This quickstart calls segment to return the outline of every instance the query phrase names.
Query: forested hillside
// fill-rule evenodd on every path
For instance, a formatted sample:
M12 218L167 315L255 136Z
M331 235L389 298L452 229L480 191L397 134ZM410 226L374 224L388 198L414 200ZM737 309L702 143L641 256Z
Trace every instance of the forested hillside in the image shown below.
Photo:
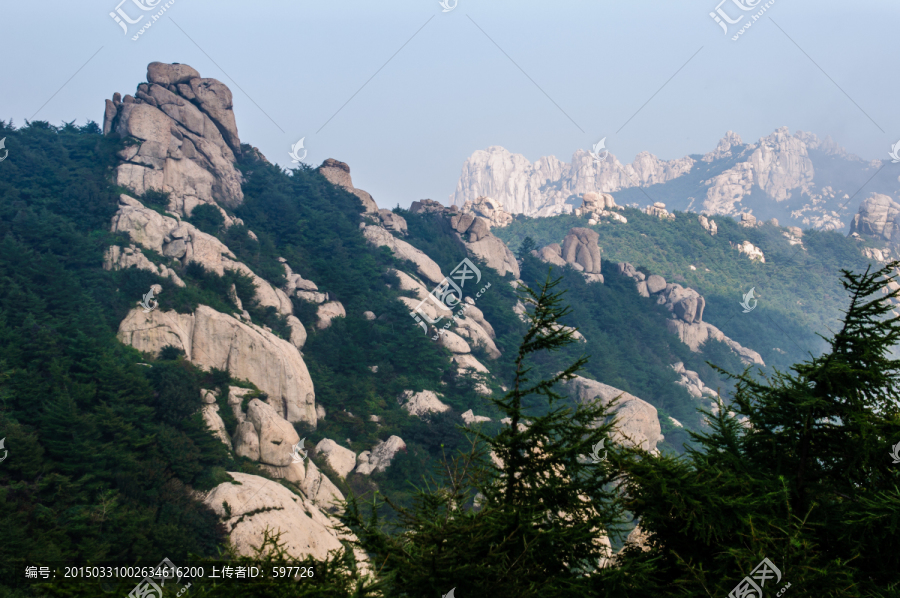
M228 472L263 478L305 500L304 491L222 442L203 417L206 397L217 405L227 436L238 440L241 412L269 398L256 384L225 369L199 367L176 345L143 353L121 341L121 327L152 285L159 285L158 313L170 318L196 314L201 305L247 321L283 340L295 334L286 315L254 298L263 284L284 287L287 262L346 312L322 327L320 307L296 294L290 297L292 313L304 324L303 360L315 385L315 404L323 409L315 426L295 421L293 428L309 447L330 439L356 456L397 435L404 444L387 467L363 475L358 469L340 474L324 452L310 458L341 495L369 501L378 493L400 507L415 508L418 487L449 458L469 449L473 435L460 416L468 410L490 419L477 429L491 437L505 433L497 400L517 381L517 352L530 323L516 307L523 297L515 286L542 287L549 278L561 277L562 301L572 309L559 323L577 329L584 339L534 356L532 378L549 378L584 357L583 384L602 383L652 404L665 440L649 444L671 460L699 441L690 433L708 430L698 409L707 406L688 394L672 365L680 362L728 400L736 382L707 362L734 373L745 370L740 358L722 342L710 341L695 353L665 328L670 312L653 300L641 298L615 265L621 260L697 289L707 298L706 318L744 345L764 354L767 374L823 349L814 333L839 325L839 309L848 303L836 271L866 268L855 242L833 233L805 232L801 249L770 225L748 230L722 218L717 236L706 235L692 213L665 220L627 209L628 224L606 223L593 227L600 235L603 283L589 283L572 268L552 268L524 250L519 257L520 276L502 275L472 254L473 240L457 233L458 222L447 211L394 210L408 227L404 239L449 273L465 258L475 259L482 275L477 307L494 332L498 357L472 339L472 356L491 369L486 376L461 375L451 360L457 353L423 333L400 298L416 298L397 273L421 273L421 267L368 238L374 217L364 211L358 195L306 166L286 173L245 143L235 164L243 176L243 203L228 209L199 205L182 221L220 242L259 279L239 270L215 270L144 247L151 268L109 268L109 247L134 244L134 237L109 231L130 190L114 184L113 169L133 140L103 134L94 122L82 127L33 122L22 128L0 122L0 135L14 156L0 164L0 398L0 434L10 455L0 465L0 586L14 587L24 563L180 561L215 558L235 547L227 518L202 501L209 491L239 485ZM562 217L522 220L492 231L515 251L527 236L539 246L558 241L584 220ZM447 410L417 415L400 404L405 391L437 391ZM338 562L316 581L335 595L350 595L348 571ZM171 217L166 193L148 191L130 200L163 217ZM754 263L728 245L748 240L764 250L767 263ZM739 313L740 295L755 285L760 306L750 314ZM551 414L552 406L530 399L529 418ZM618 549L635 522L621 519L622 533L608 533ZM576 409L580 400L560 387L562 405ZM228 595L224 589L205 588L202 595ZM70 595L93 595L89 583ZM38 595L20 587L18 596ZM316 584L303 590L315 596Z
M767 223L754 227L743 227L729 217L714 218L719 230L714 237L701 227L696 213L675 211L675 219L659 218L630 207L621 212L629 222L606 221L591 228L601 236L599 242L605 264L628 262L650 274L657 274L697 290L706 300L705 319L742 344L759 352L767 365L782 369L824 349L821 336L835 330L846 301L846 294L839 282L840 270L864 271L872 262L860 251L867 243L836 232L803 231L800 244L791 244L786 228ZM566 215L549 218L517 218L510 226L494 231L515 249L529 235L538 246L561 241L573 226L589 226L584 218ZM765 263L750 259L732 246L748 241L763 251ZM740 302L752 287L758 304L752 312L744 314Z

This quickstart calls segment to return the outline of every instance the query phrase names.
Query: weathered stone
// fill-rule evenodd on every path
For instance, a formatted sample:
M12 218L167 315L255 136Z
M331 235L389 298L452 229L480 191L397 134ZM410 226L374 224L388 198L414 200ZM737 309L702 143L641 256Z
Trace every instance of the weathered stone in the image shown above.
M420 250L405 242L395 237L381 227L368 225L364 229L363 234L369 242L376 246L387 246L398 259L410 260L416 265L418 273L432 283L437 284L441 282L444 277L439 266L430 258Z
M318 320L317 324L317 328L321 330L330 327L333 319L337 317L346 317L346 312L344 307L340 302L332 301L320 305L317 311L317 316Z
M382 473L387 469L398 452L402 451L406 452L406 444L399 436L393 435L386 441L379 441L371 451L365 451L358 456L355 472L364 475L369 475L373 473Z
M210 307L201 305L193 314L181 314L157 310L145 313L140 309L133 309L119 325L118 339L142 351L156 354L165 346L172 345L184 351L188 360L204 369L215 368L229 371L233 377L250 381L268 395L268 403L287 420L293 422L303 421L315 427L316 421L313 383L303 360L295 346L252 324L246 324L231 316L217 312Z
M165 86L188 82L194 78L199 78L200 74L190 66L176 63L169 64L158 62L153 62L148 65L146 78L149 83Z
M378 214L384 228L388 230L400 233L404 235L408 234L407 223L405 219L401 216L388 209L379 209Z
M651 294L655 294L661 291L666 289L667 284L665 280L662 276L656 275L651 275L646 279L647 287L647 291Z
M170 193L170 209L187 216L196 205L220 203L229 207L236 207L244 201L241 186L242 177L235 167L235 154L240 155L240 145L231 105L231 94L227 87L213 79L199 79L195 70L185 65L151 64L148 68L149 85L142 85L135 98L114 107L115 113L108 107L104 115L104 133L135 138L140 142L137 152L119 156L124 160L116 169L115 183L141 194L151 189ZM187 98L182 94L190 81L204 90L202 99L192 90ZM177 85L155 81L184 81Z
M502 203L486 196L481 196L472 201L466 201L460 210L464 214L473 214L482 218L492 227L496 227L501 228L507 226L513 221L514 217L504 209Z
M492 421L491 418L484 416L475 416L472 409L470 409L460 415L467 426L473 423L477 423L488 422Z
M461 337L455 333L448 330L439 330L440 337L439 340L440 344L455 354L460 354L471 353L471 349L468 343Z
M325 438L318 443L315 448L315 453L323 458L330 468L343 480L355 468L357 458L355 453L351 450L339 445L331 439Z
M259 461L269 465L284 467L290 464L292 460L293 446L298 443L300 439L293 426L280 415L268 404L254 398L248 405L246 422L250 422L254 426L259 442Z
M449 411L450 407L441 401L438 394L429 390L425 390L418 392L407 390L402 393L399 400L402 404L403 408L411 414L421 418L428 413Z
M104 261L103 268L106 270L119 270L134 267L152 272L162 277L170 279L177 286L184 288L185 284L175 271L162 264L157 265L152 262L142 253L141 249L136 247L133 244L128 247L122 247L114 245L109 247L104 255Z
M201 413L205 422L214 435L218 438L231 450L232 446L231 440L228 435L225 425L219 413L219 408L215 401L214 395L212 403L206 403L205 399Z
M329 158L324 161L318 170L328 181L335 185L343 188L359 198L366 213L378 214L378 206L370 194L353 186L350 174L350 168L347 164L334 159Z
M248 421L241 421L237 427L233 439L233 443L235 454L240 457L245 457L254 461L259 461L260 454L259 439L256 429L253 423Z
M565 384L575 393L577 399L583 402L598 400L605 406L618 396L618 401L613 411L617 424L611 437L614 442L627 446L637 446L647 451L654 452L658 443L664 439L662 435L656 408L635 396L605 384L578 376Z
M341 540L354 540L353 535L341 535L335 528L336 522L328 516L313 502L292 492L287 488L262 477L236 472L228 472L235 482L225 482L215 487L204 500L224 522L230 541L240 555L252 557L263 542L264 532L281 533L280 540L289 556L298 560L310 557L319 561L327 559L329 551L342 551ZM356 558L362 570L370 570L364 553L357 553Z

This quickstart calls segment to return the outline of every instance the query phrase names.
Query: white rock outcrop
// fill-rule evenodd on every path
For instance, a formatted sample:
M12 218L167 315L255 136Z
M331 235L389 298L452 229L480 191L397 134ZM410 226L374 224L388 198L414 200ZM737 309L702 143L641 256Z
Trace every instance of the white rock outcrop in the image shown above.
M398 399L404 409L411 414L420 418L429 413L441 413L450 410L450 407L442 402L439 397L442 396L430 390L425 390L417 392L411 390L407 390L402 393Z
M376 203L370 194L353 186L350 174L350 168L348 164L330 158L325 160L318 170L329 182L344 189L358 197L366 213L377 214L379 210Z
M146 207L136 199L123 194L119 199L118 210L112 220L111 232L127 233L135 243L146 249L155 251L170 259L176 259L185 264L196 262L220 276L228 269L251 277L256 288L255 298L262 307L272 306L282 315L292 314L293 306L285 292L272 286L244 264L238 261L232 252L214 236L202 232L192 225L158 213Z
M330 327L333 319L339 317L343 318L346 317L346 311L343 305L337 301L332 301L320 305L317 311L317 328L321 330Z
M730 245L740 253L745 255L752 261L757 261L761 263L765 263L765 258L761 249L755 246L749 241L745 240L743 243Z
M387 230L399 233L405 236L408 234L408 226L406 220L401 216L390 210L384 209L378 209L378 215L382 225Z
M103 130L104 134L113 134L135 141L119 153L120 162L115 171L115 184L131 189L139 195L151 190L170 193L169 209L187 217L198 204L205 203L233 208L242 204L241 175L235 166L235 156L241 154L240 141L232 108L232 95L228 87L215 79L200 77L198 72L187 65L156 63L148 65L147 82L139 85L134 97L127 94L123 100L118 93L106 102Z
M671 366L675 372L679 374L681 378L675 384L681 386L687 390L691 396L697 399L704 397L717 397L718 393L704 384L697 373L693 371L686 370L682 362L677 362Z
M702 228L706 231L712 236L715 236L717 233L717 226L715 222L710 217L709 219L704 215L698 215L698 220Z
M707 340L712 339L722 341L737 354L745 364L756 363L754 364L765 365L758 352L746 348L728 337L713 325L702 321L706 301L696 290L683 287L676 283L667 283L659 274L646 277L627 262L618 263L618 272L635 280L638 293L645 297L656 296L658 304L664 305L668 310L673 312L674 317L666 321L667 329L678 335L679 339L695 352L699 352L701 347Z
M758 186L771 198L780 203L789 199L797 192L811 194L813 190L814 169L808 154L809 135L798 132L795 136L791 136L787 127L781 127L770 135L760 139L758 143L742 149L742 155L750 154L745 160L705 182L709 186L702 210L706 214L735 214L741 211L740 204L742 198L750 194L754 185ZM738 137L735 144L725 140L720 142L720 147L727 145L729 151L741 141Z
M587 150L577 150L568 164L552 156L542 157L532 164L524 155L512 153L500 146L492 146L484 150L475 151L464 163L455 193L450 197L451 205L464 206L466 201L474 201L481 196L488 196L500 203L507 211L532 216L545 216L571 212L571 206L566 203L570 196L592 192L610 192L629 187L650 185L665 182L690 172L694 162L689 157L668 161L661 160L648 152L639 153L631 164L623 165L611 154L606 154L602 160L595 160Z
M357 455L351 450L341 446L331 439L325 438L318 443L315 448L315 453L323 458L332 470L343 479L352 471L356 465Z
M425 253L406 242L393 236L390 232L379 226L368 225L364 228L363 233L369 243L378 246L387 246L396 257L413 262L416 266L418 274L434 284L440 283L444 277L439 266L429 257Z
M657 445L663 438L656 408L640 398L605 384L580 376L576 376L564 385L582 402L598 400L605 406L619 396L618 403L612 412L617 422L611 437L614 442L626 446L637 446L652 453L657 450Z
M492 227L502 228L508 226L515 217L504 209L502 203L489 197L479 196L473 201L466 201L461 207L460 212L464 214L471 213L484 219Z
M237 472L227 472L235 482L225 482L217 486L206 495L204 502L216 512L226 526L230 540L241 556L254 556L254 550L262 546L265 530L281 534L280 540L288 554L297 560L310 556L317 560L326 560L329 552L342 550L341 540L353 540L353 535L343 535L336 530L336 520L327 515L312 501L292 492L287 488L263 477ZM357 562L367 568L367 560L363 554L356 553Z
M386 441L379 441L371 451L363 451L357 458L357 463L355 472L364 475L370 475L373 473L382 473L387 469L398 452L402 451L406 451L406 444L399 436L393 435Z
M229 371L233 377L250 381L268 395L267 403L290 422L303 422L316 427L315 397L313 383L302 357L294 345L255 325L245 323L232 316L218 312L207 306L200 305L193 314L181 314L157 310L145 313L140 309L131 310L119 326L118 335L119 340L142 351L157 354L164 346L171 345L183 351L189 361L204 369L215 368Z
M658 217L662 219L674 219L674 214L670 214L666 208L664 202L655 202L654 204L645 208L644 212L649 215Z
M219 407L216 403L215 395L209 390L202 391L203 405L201 412L204 421L216 437L220 439L231 451L232 443L224 423L219 413Z
M149 271L162 277L171 279L173 283L180 287L185 287L184 283L175 271L163 264L157 265L152 262L142 253L141 249L132 244L126 247L112 245L105 251L103 269L110 271L120 270L132 267Z
M875 236L879 239L895 245L900 245L900 204L887 195L873 193L863 201L857 213L852 220L850 228L850 234L856 233L863 235Z
M470 253L503 276L510 272L515 278L519 278L520 274L518 263L515 257L505 243L491 233L489 221L470 212L451 216L451 226L457 233Z
M492 421L491 418L484 416L478 416L474 415L473 411L474 410L470 409L460 415L467 427L473 423L477 423L488 422Z

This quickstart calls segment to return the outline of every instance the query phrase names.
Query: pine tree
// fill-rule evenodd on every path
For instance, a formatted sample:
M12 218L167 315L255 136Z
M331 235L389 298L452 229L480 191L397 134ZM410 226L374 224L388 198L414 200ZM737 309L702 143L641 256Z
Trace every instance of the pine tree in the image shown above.
M602 536L616 530L621 517L620 497L609 485L611 478L608 465L585 458L606 439L613 424L604 422L607 409L598 403L580 404L573 410L554 389L558 383L571 379L588 360L579 358L566 369L547 379L531 380L533 355L557 350L574 342L572 330L557 323L568 311L554 287L560 282L548 279L537 292L521 286L524 300L533 308L528 313L530 325L517 353L514 385L505 396L491 400L505 417L503 430L494 436L475 430L470 451L444 461L443 483L434 481L419 490L414 506L406 510L384 500L396 512L398 523L390 529L381 525L378 498L372 503L372 516L364 521L355 498L350 497L343 522L357 534L360 546L370 554L374 565L396 596L442 596L454 588L456 596L527 597L586 596L610 570L601 569L611 554Z
M651 558L658 559L653 581L644 587L641 596L678 588L677 596L725 595L765 557L782 572L781 588L787 583L809 596L895 596L900 594L900 467L890 462L890 446L900 440L899 361L891 355L900 336L900 318L886 318L893 308L885 299L898 297L900 290L883 295L897 262L878 270L858 275L845 270L843 283L851 298L840 330L829 341L830 351L792 368L793 373L777 372L771 379L757 378L748 371L730 377L738 382L731 406L721 403L710 434L692 434L702 448L688 451L685 457L623 462L629 508L640 517L643 530L651 534L650 551L629 550L621 562L624 571Z

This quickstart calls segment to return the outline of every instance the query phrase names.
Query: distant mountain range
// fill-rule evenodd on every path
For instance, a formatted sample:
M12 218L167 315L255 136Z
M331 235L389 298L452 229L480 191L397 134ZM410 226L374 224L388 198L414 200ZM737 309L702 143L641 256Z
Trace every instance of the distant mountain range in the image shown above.
M474 152L465 162L455 193L450 196L451 204L460 206L480 196L488 196L502 203L507 211L532 216L547 216L569 212L581 203L581 195L587 191L612 193L618 204L639 207L662 201L669 210L691 211L712 215L738 215L748 213L761 220L776 218L780 224L827 230L846 230L863 200L875 193L896 197L900 194L897 169L888 160L865 160L848 152L829 137L822 139L811 133L799 131L792 135L786 126L753 143L744 143L738 134L728 131L712 152L666 161L648 152L640 152L631 164L623 165L612 153L602 152L596 161L589 151L578 149L567 164L554 156L544 156L533 162L498 145Z

